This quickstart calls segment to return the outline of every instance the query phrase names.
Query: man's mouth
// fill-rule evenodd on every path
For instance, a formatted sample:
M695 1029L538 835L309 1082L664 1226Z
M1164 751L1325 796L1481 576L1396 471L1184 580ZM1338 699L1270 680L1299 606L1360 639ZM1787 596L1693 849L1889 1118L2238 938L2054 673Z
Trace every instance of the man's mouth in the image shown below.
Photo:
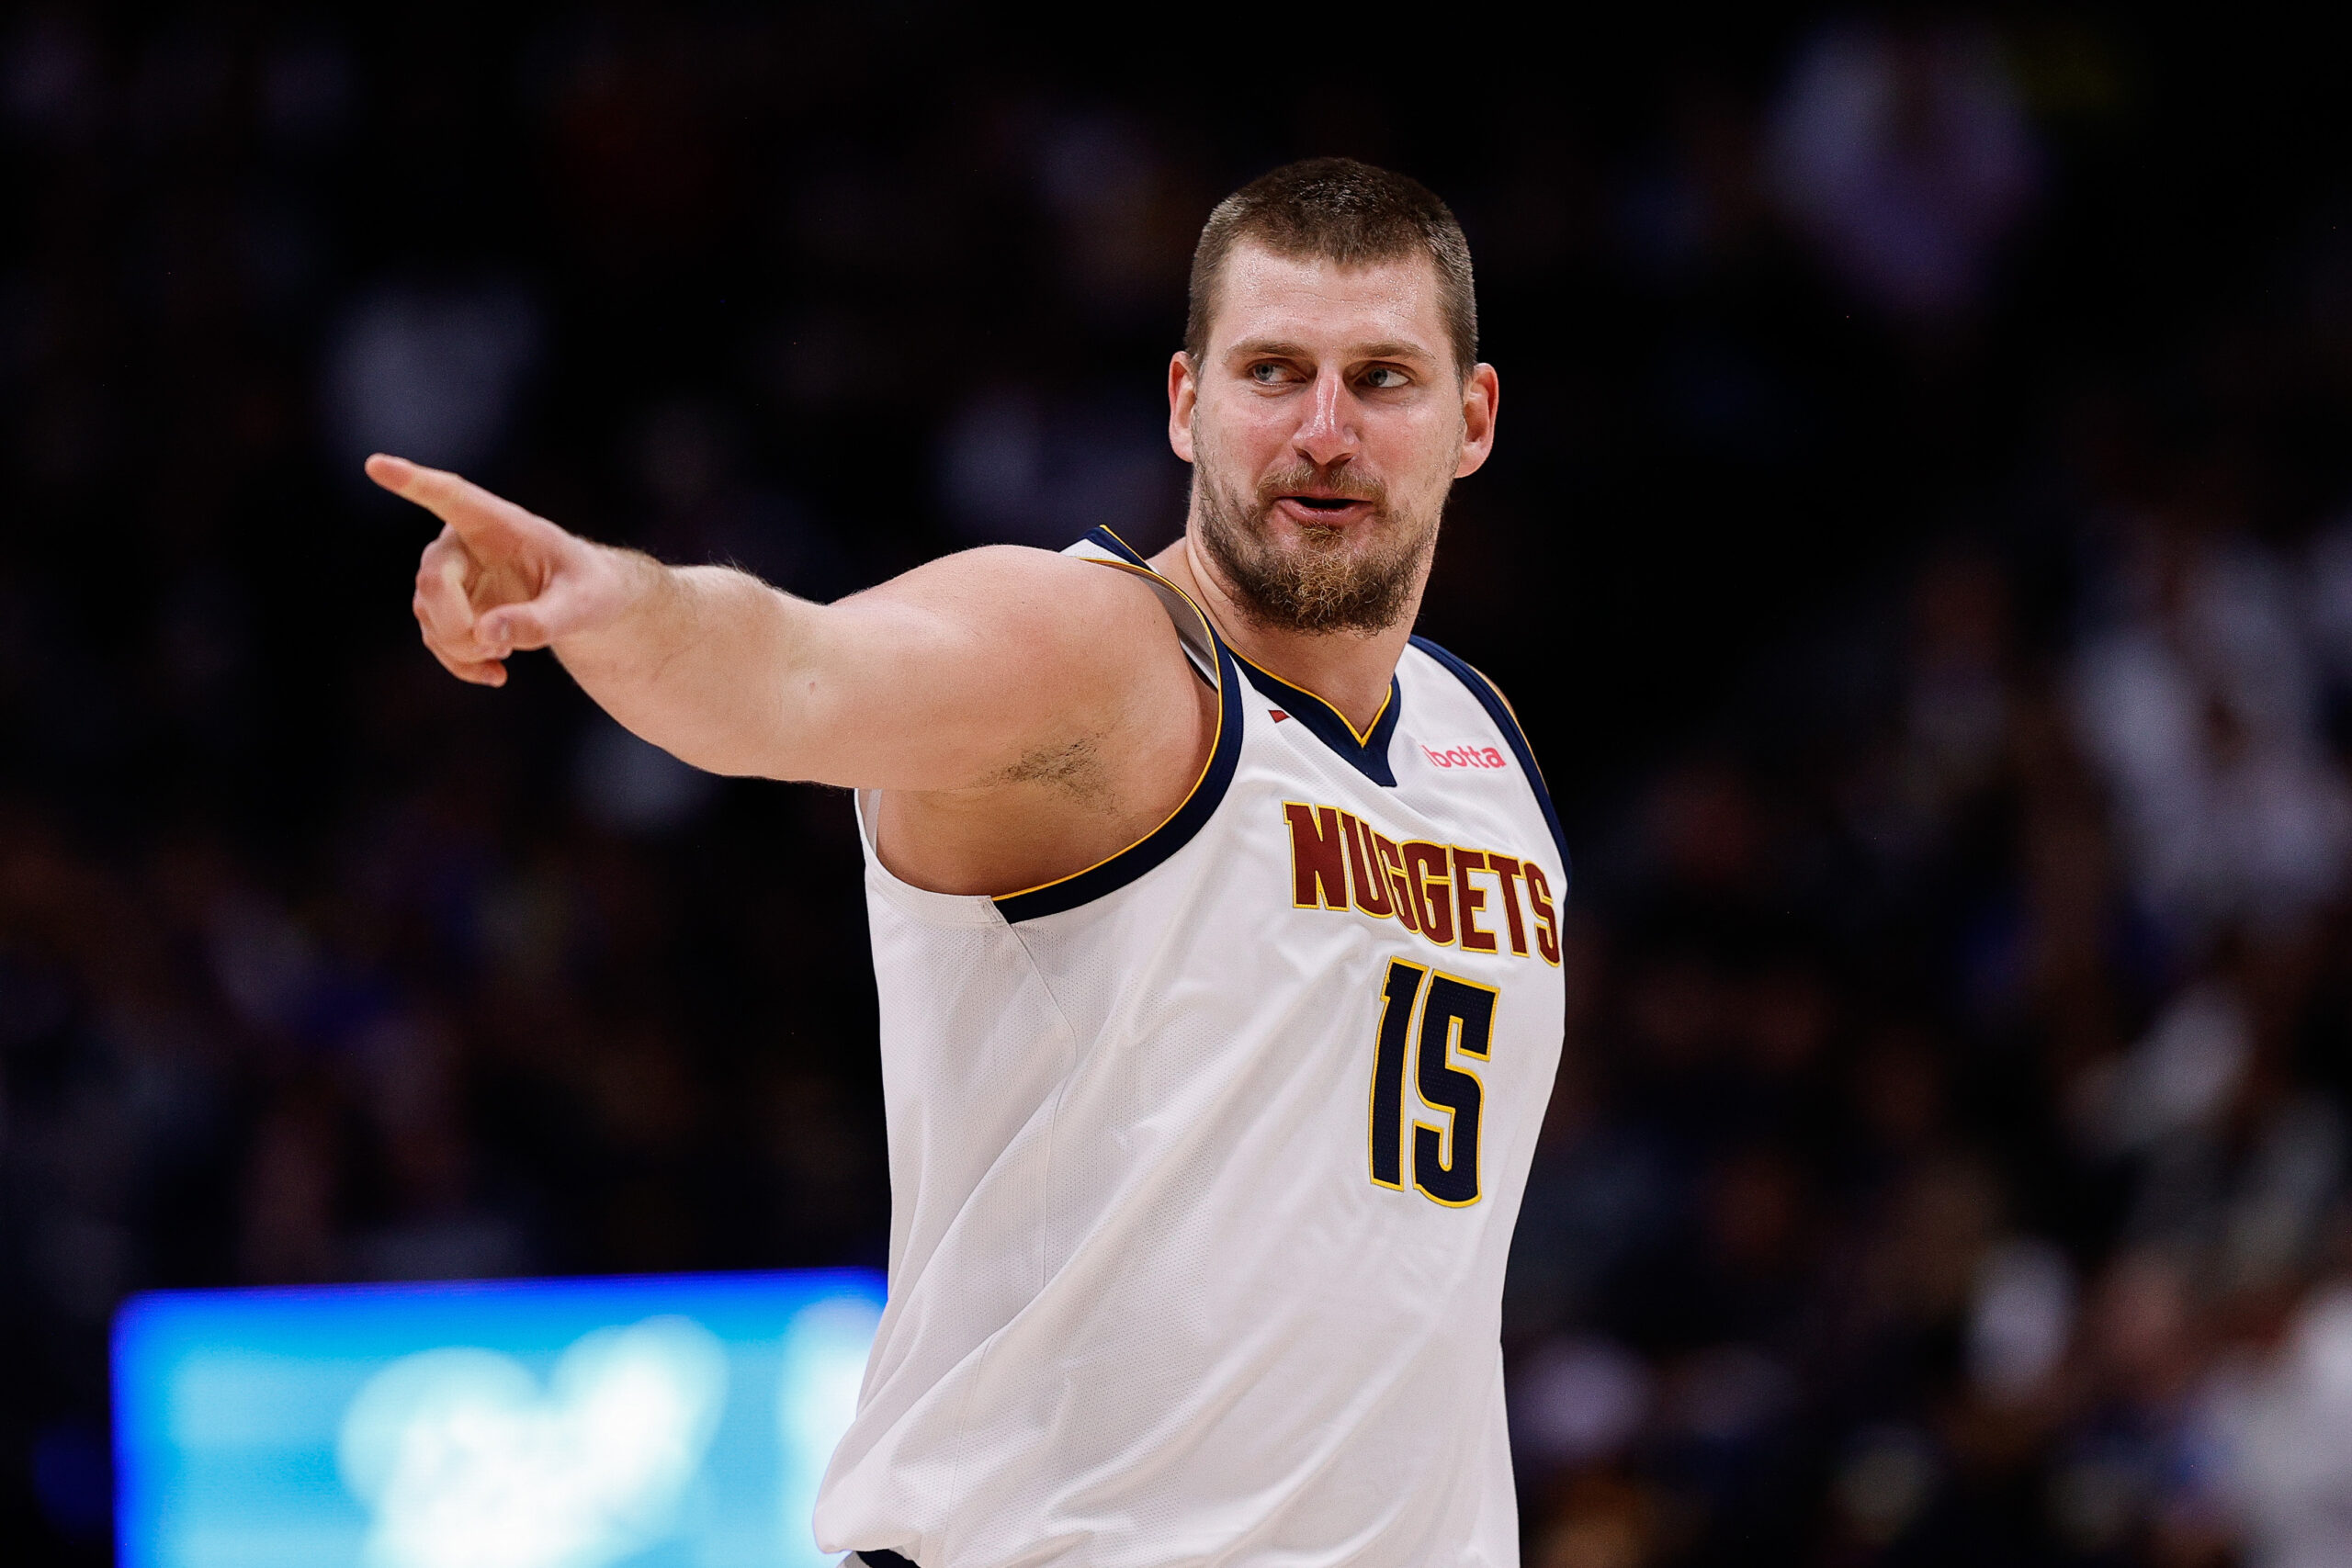
M1373 502L1363 498L1323 494L1291 493L1277 497L1275 510L1295 523L1313 526L1335 526L1359 522L1370 516L1374 509Z

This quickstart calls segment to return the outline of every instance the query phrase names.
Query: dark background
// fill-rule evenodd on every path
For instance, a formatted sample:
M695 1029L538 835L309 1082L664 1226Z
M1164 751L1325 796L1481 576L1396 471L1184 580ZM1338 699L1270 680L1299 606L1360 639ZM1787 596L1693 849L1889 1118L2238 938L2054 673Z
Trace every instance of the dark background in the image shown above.
M1506 1329L1530 1564L2312 1562L2346 1560L2352 1443L2345 1102L2352 997L2352 512L2351 103L2330 41L2233 10L2188 22L2046 6L1551 21L1519 38L1469 17L1153 13L1116 39L907 4L801 13L754 7L17 9L0 21L0 1529L12 1562L106 1555L105 1327L124 1293L151 1286L881 1261L888 1197L854 835L840 794L694 775L604 721L540 655L494 694L449 681L417 647L406 599L425 523L359 481L370 449L455 466L579 531L832 596L970 542L1061 543L1102 521L1148 547L1173 535L1184 498L1159 400L1193 234L1218 196L1289 157L1343 152L1412 171L1453 202L1471 237L1505 407L1496 460L1458 490L1423 624L1510 691L1552 777L1577 855L1569 1047L1516 1249Z

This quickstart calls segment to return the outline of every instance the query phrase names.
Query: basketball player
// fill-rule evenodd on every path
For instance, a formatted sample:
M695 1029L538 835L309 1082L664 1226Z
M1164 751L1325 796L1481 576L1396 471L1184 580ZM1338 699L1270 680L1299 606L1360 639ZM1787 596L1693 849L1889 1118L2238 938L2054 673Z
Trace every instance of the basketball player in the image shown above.
M1409 178L1327 159L1276 170L1219 205L1198 243L1185 346L1169 363L1170 441L1194 471L1184 536L1147 563L1105 525L1061 555L1008 547L956 554L830 606L802 602L734 570L673 567L586 541L452 476L379 456L369 474L447 525L424 554L413 604L428 647L460 679L496 686L514 650L545 648L627 728L703 769L854 789L877 977L893 1203L888 1298L853 1424L833 1458L816 1513L820 1543L887 1567L1506 1564L1518 1557L1498 1332L1506 1252L1561 1038L1560 915L1567 856L1529 748L1498 691L1466 663L1411 634L1451 483L1481 467L1494 440L1498 379L1477 359L1470 255L1448 209Z

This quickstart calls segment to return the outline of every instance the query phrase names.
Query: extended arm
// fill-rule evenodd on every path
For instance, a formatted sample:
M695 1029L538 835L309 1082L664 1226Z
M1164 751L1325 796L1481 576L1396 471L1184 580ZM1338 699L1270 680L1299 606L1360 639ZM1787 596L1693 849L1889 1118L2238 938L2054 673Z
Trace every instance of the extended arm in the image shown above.
M379 456L368 469L379 484L434 512L446 525L421 561L414 605L428 648L458 676L480 683L503 684L504 658L520 649L550 648L590 695L634 733L711 772L922 793L979 791L1021 784L1023 761L1152 724L1169 696L1189 716L1180 658L1148 658L1174 637L1155 600L1125 574L1035 550L982 549L946 558L830 606L797 600L743 573L718 567L678 568L580 538L456 476Z

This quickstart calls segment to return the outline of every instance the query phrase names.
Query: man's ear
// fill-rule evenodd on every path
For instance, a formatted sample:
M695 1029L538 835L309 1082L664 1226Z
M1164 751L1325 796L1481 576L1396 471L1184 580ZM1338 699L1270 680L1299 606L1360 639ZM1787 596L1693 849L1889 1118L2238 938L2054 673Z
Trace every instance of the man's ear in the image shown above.
M1464 409L1464 447L1454 478L1464 478L1476 471L1491 454L1499 400L1498 378L1492 365L1482 362L1476 366L1463 385Z
M1198 382L1189 355L1182 350L1171 355L1169 368L1169 398L1170 405L1169 439L1175 455L1189 464L1194 460L1192 422L1197 400Z

